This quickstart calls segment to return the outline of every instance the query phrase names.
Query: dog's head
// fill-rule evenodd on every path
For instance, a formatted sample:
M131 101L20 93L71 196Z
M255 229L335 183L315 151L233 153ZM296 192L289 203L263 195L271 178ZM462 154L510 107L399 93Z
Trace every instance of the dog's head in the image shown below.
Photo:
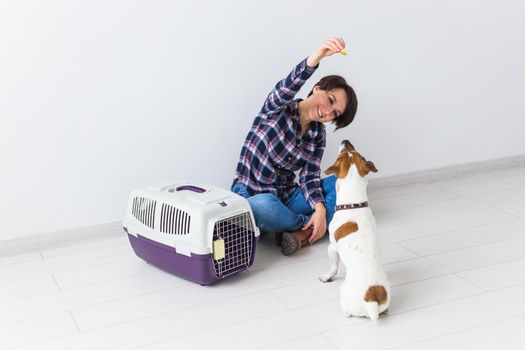
M324 171L326 175L334 174L339 179L345 179L348 175L352 178L357 177L363 178L371 172L378 172L375 166L371 161L367 161L361 154L357 152L353 146L348 140L343 140L339 149L339 154L335 163Z

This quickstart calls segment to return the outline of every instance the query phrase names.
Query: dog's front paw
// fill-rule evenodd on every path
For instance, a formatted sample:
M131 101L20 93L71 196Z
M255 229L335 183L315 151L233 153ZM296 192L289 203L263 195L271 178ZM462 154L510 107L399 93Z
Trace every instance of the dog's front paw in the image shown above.
M329 282L331 282L332 281L334 276L331 274L324 274L319 277L319 280L324 283Z

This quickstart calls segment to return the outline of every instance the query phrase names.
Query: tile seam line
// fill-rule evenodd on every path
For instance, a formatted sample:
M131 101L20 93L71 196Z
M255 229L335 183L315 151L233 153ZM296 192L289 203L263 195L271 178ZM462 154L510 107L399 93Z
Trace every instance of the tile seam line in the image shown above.
M78 251L67 253L66 253L51 255L46 256L45 253L47 251L57 249L62 249L62 248L66 249L72 247L76 245L72 245L67 247L63 247L51 248L40 251L44 259L59 257L78 254L79 253L90 252L95 250L114 247L123 246L129 246L129 243L125 242L127 243L117 243L94 248L84 249ZM94 242L98 241L98 238L94 237L92 242ZM99 240L103 241L104 239Z
M511 222L516 221L524 218L508 218L503 220L482 224L471 226L464 227L457 229L453 229L444 231L421 236L407 239L404 239L396 241L392 241L391 243L398 243L396 244L427 238L444 234L447 234L460 231L483 227L488 225L492 225Z
M54 291L43 293L36 295L7 300L4 302L19 301L28 298L54 293L61 292L65 292L72 291L76 289L80 289L89 286L106 283L119 280L141 276L149 273L153 273L156 271L152 271L147 273L119 278L106 281L97 282L72 288L62 289L57 290L59 291ZM174 286L158 290L151 292L142 293L135 295L95 304L71 309L74 310L78 310L83 308L90 307L96 305L100 305L113 302L120 300L124 300L145 295L157 293L161 293L172 289L176 289L193 285L191 282L187 282L178 286ZM11 281L5 282L0 283L0 287L4 283L9 283L45 276L49 276L49 274L44 274L35 276L18 280ZM309 261L320 259L324 259L326 257L317 257L315 258L307 259L299 261L292 264L294 265L300 264ZM284 264L274 267L269 267L257 271L269 270L275 268L280 268L284 266L290 266L291 264ZM281 287L287 287L306 282L304 281L300 281L289 284L286 284ZM259 292L265 289L261 289L256 291ZM173 276L173 278L178 278L177 276ZM220 299L223 300L229 300L228 299Z
M460 333L471 330L477 328L486 326L492 324L498 323L503 321L510 320L521 317L525 316L525 313L521 313L512 316L494 320L474 326L469 327L454 331L445 333L438 336L422 339L411 343L407 343L402 345L386 348L389 350L393 350L403 348L403 347L413 345L431 340L437 339L451 335Z
M487 291L489 292L494 291L494 292L504 290L504 289L517 287L521 285L525 284L525 282L521 282L507 286L503 286L505 287L498 288L491 290Z
M124 279L133 278L155 273L159 271L147 271L149 272L138 273L125 276L122 276L110 279L87 283L88 284L83 284L72 287L64 288L60 290L66 291L69 291L81 288L93 286L98 284L107 283L115 281L119 281ZM190 283L188 283L180 285L187 285Z
M79 245L90 244L94 242L119 239L124 239L125 235L121 237L110 233L95 234L93 237L87 236L82 239L72 238L68 239L59 234L63 231L59 231L55 232L45 232L40 234L43 236L44 243L23 243L7 245L11 241L32 239L30 241L35 241L35 236L28 237L16 239L0 241L0 252L6 249L6 245L10 249L18 248L20 252L8 256L15 256L24 254L28 254L40 252L41 256L45 259L45 252L50 250L61 249L65 249ZM49 237L57 237L52 240L56 240L60 239L60 241L48 243ZM114 245L112 244L107 246L94 249L108 248ZM78 230L82 230L82 226L76 229L72 229L72 231ZM117 247L119 244L115 244ZM77 254L77 252L71 254Z
M450 193L454 194L460 197L461 198L465 198L481 196L492 194L500 192L510 191L520 189L525 189L525 186L521 185L517 186L514 186L506 188L496 189L490 190L486 192L477 193L465 194L460 194L449 189L443 189ZM464 185L460 185L458 186L452 186L455 187L461 187Z
M506 287L496 290L488 291L480 287L477 289L481 289L473 294L465 296L457 297L446 301L438 302L420 307L407 309L403 311L395 313L389 313L389 315L396 315L414 311L452 302L459 300L481 295L486 293L495 292L507 288L516 287L522 284L525 284L525 283L520 283L513 286ZM392 285L391 288L395 288L408 285L426 281L443 277L450 276L454 276L454 274L450 274L448 275L444 275L417 281L407 283L398 285ZM309 305L293 308L290 310L298 310L317 305L318 304L312 304L314 305ZM332 299L322 303L327 303L334 302L338 300L338 299Z
M502 174L497 174L497 172L504 172L507 170L514 170L522 171L523 165L520 165L513 168L505 168L494 170L491 174L485 173L488 178L482 179L477 179L460 184L452 185L445 183L441 183L444 181L450 181L452 182L463 178L465 178L461 175L456 176L450 180L440 180L436 181L431 179L432 175L423 176L419 177L424 180L414 180L410 181L411 183L402 182L398 184L384 184L372 185L377 186L379 190L385 190L396 189L399 187L409 187L414 185L418 186L430 186L435 184L437 189L445 189L449 187L458 187L464 185L470 185L479 184L488 181L493 181L490 179L494 176L498 177L498 176ZM522 176L523 175L507 175L498 179L505 179ZM478 174L482 171L474 171L470 174ZM382 180L380 178L375 180ZM369 181L372 183L373 179ZM468 177L469 175L464 176Z
M311 336L317 335L322 337L323 339L329 343L335 347L333 348L340 349L335 344L330 341L321 333L312 333L312 334L305 336L296 337L282 342L278 342L265 345L258 347L252 348L255 350L263 350L267 348L282 344L284 345L285 344Z
M413 281L401 283L399 284L393 284L390 286L395 287L413 283L421 281L429 280L435 278L458 274L470 271L488 267L493 266L497 264L502 264L512 262L519 260L524 260L525 256L523 257L518 258L502 261L495 264L483 265L478 267L465 270L457 271L452 272L438 275ZM523 283L519 283L514 286L516 286L520 285L525 283L525 282ZM502 288L499 290L504 289L506 288ZM488 291L486 292L490 292L492 291Z
M276 299L282 305L289 311L293 310L293 308L289 305L280 297L273 292L274 289L271 289L265 290Z
M318 334L329 343L333 345L334 347L335 348L340 350L342 349L324 334L320 333Z
M102 266L104 265L118 263L123 262L127 260L132 260L137 257L134 255L130 255L132 256L124 257L116 256L113 261L113 258L110 258L110 260L103 262L96 263L84 266L69 268L62 270L52 272L54 273L60 273L69 272L77 270L85 269Z
M370 207L374 213L380 214L387 213L399 210L405 210L419 207L424 206L428 206L436 204L440 204L452 200L450 199L446 200L434 201L430 202L417 204L412 204L401 207L396 207L396 209L392 210L386 209L388 210L374 210L375 203L374 205L373 200L369 200L368 202L370 203ZM453 200L460 199L464 199L460 197L452 199ZM401 200L403 199L398 199Z
M491 206L491 208L500 212L506 214L510 215L516 218L516 219L523 218L519 216L512 213L506 211L497 207L493 206Z
M515 262L521 261L525 261L525 254L523 257L515 258L503 261L498 262L493 264L481 266L482 267L473 268L457 272L456 273L456 274L460 274L465 272L469 272L485 268L495 266L502 265ZM525 283L525 282L521 282L523 283L517 283L517 285L519 285Z
M228 297L211 301L205 303L188 306L158 313L150 315L146 315L141 317L130 319L116 323L113 323L99 327L90 328L80 331L83 332L87 332L99 330L105 328L111 327L122 324L155 317L181 311L189 310L193 308L224 302L253 294L267 293L269 291L264 289L259 289L261 290L252 291L236 295L232 297ZM288 312L294 310L288 307L288 309L284 311L280 311L272 314L271 315ZM77 309L71 309L71 311L82 309L81 307ZM251 320L252 319L241 321L244 322ZM257 319L265 316L259 317L253 319ZM216 329L221 327L215 327Z
M484 180L478 182L468 183L450 186L446 184L442 185L437 185L433 188L431 187L416 191L417 190L407 192L407 195L425 194L423 193L427 192L436 192L443 191L449 194L457 197L457 199L464 198L473 197L500 192L514 190L522 188L525 189L525 186L521 185L517 185L506 188L494 189L489 192L485 192L469 194L462 194L454 191L453 188L457 188L465 186L480 185L485 182L489 182L493 180ZM401 194L402 196L403 189L394 189L397 191L402 192L395 195L381 196L376 197L371 200L391 199ZM511 176L517 178L523 175L518 175L516 176ZM372 193L376 190L372 189ZM407 189L410 189L409 184ZM381 191L382 189L377 190Z
M11 266L19 264L31 262L40 261L44 259L44 258L39 257L41 258L34 258L17 262L12 262L5 264L0 265L0 269L4 268L5 267ZM22 254L9 256L9 258L11 257L15 257L23 255L25 255L25 253ZM36 253L36 252L37 251L33 252Z
M400 248L404 249L413 254L414 254L416 259L419 258L423 257L423 256L407 247L403 246L397 242L392 244Z
M28 280L52 275L52 273L44 273L42 274L41 274L29 277L26 277L14 280L11 280L0 282L0 287L4 284L6 284Z
M177 336L159 341L136 347L128 348L129 349L138 349L146 347L155 344L159 344L175 340L179 338L196 335L200 333L208 332L220 329L226 327L230 327L234 325L240 324L266 318L267 317L272 317L280 314L284 314L289 312L292 310L287 310L283 311L278 311L270 314L257 317L241 321L238 321L230 323L229 324L210 328L203 331L192 332L182 335ZM322 303L318 305L325 304Z
M27 321L36 320L41 318L45 318L61 314L69 314L70 310L65 309L60 311L52 312L42 315L34 316L30 317L20 320L5 322L1 322L0 325L1 326L9 325L18 323L22 323Z
M455 276L468 283L475 287L480 289L484 291L484 292L488 292L490 291L485 288L484 288L476 283L460 275L461 273L462 272L454 274Z
M169 287L149 292L146 292L127 297L114 299L93 304L86 305L70 309L71 311L78 310L83 308L87 308L95 306L127 299L129 298L140 297L152 293L161 293L171 289L175 289L186 286L188 285L182 285L178 286ZM67 292L73 289L58 289L60 290L47 292L25 297L21 297L0 302L0 305L4 303L17 302L23 302L24 299L28 299L36 297L41 297L49 294L58 293L62 293ZM69 310L69 309L65 309L62 311ZM83 287L78 287L81 288Z
M55 337L51 337L51 338L34 342L26 343L12 347L5 348L6 350L15 349L23 347L31 346L46 342L51 341L57 340L68 336L72 336L78 334L80 334L81 333L77 331L77 333L73 333L59 336Z
M417 190L406 192L406 196L414 196L419 194L423 194L429 192L445 192L456 197L455 199L465 198L464 197L455 193L450 192L446 188L442 187L437 187L428 189L421 190ZM369 198L369 200L372 204L375 201L387 200L388 199L393 199L401 195L401 196L405 196L402 189L397 190L402 193L399 193L386 196L381 196L375 197L372 193L371 196L373 198ZM370 192L374 192L373 190Z
M497 291L487 291L489 292L484 292L462 297L457 298L446 301L440 302L422 307L411 309L395 313L389 313L388 316L395 316L413 312L420 310L423 310L441 305L444 305L448 303L455 302L468 299L474 297L478 297L487 294L495 293ZM332 329L332 330L324 331L320 334L326 335L324 334L331 332L335 330L354 327L363 323L361 322L351 325L344 326ZM506 318L504 319L517 317L525 315L525 313L521 313ZM402 346L410 345L408 344L403 344ZM381 320L377 321L381 323ZM395 349L393 348L387 348L390 349ZM363 321L366 322L367 320Z
M523 236L518 236L510 238L495 241L483 243L476 245L468 247L450 250L445 252L441 252L433 254L426 255L422 255L421 258L434 257L451 253L456 253L458 252L485 246L504 242L523 239L525 238L525 236L521 235ZM407 248L401 244L399 245L403 247L403 248ZM453 232L455 231L450 231Z
M78 333L81 333L80 326L79 328L77 321L76 323L76 319L75 319L73 314L72 314L71 310L68 310L70 316L72 320L75 325L76 329L77 329Z
M134 257L132 257L121 260L118 260L110 261L93 265L79 267L77 268L73 268L66 270L61 270L50 272L45 272L41 274L37 274L33 276L20 278L12 280L5 281L1 281L0 284L1 285L5 283L9 283L37 277L45 276L46 275L73 271L81 269L95 267L110 264L122 262L126 260L130 260ZM0 272L0 277L1 275L1 270Z
M405 225L410 224L418 223L431 220L435 220L437 218L444 218L452 216L457 216L478 211L481 211L489 209L494 209L487 206L481 206L483 207L471 208L464 211L463 211L448 213L444 215L443 214L439 215L434 215L431 217L425 218L423 219L411 220L399 223L389 224L388 223L388 227L393 227ZM393 213L398 210L391 210L393 211L389 211L389 213ZM377 223L381 223L381 221L376 219ZM379 212L382 213L388 213L386 212ZM406 210L404 209L398 209L401 210ZM375 211L374 214L376 213Z

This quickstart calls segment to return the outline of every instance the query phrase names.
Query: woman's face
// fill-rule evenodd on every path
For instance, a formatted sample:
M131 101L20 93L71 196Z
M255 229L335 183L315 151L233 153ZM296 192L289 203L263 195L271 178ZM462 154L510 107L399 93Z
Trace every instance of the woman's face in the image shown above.
M308 113L308 117L310 121L323 122L327 122L331 121L343 113L348 102L346 93L343 89L339 88L331 90L322 90L317 86L315 86L312 94L307 99L310 107Z

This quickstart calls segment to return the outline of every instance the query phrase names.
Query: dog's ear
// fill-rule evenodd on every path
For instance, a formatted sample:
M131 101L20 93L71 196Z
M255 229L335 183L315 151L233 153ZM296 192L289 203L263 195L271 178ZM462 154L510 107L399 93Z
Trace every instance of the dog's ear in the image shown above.
M324 171L325 174L328 175L333 175L331 174L338 175L336 174L340 171L339 170L338 162L337 162L331 166Z
M341 153L340 155L334 164L327 169L325 170L325 174L328 175L334 174L335 176L339 178L343 178L347 176L349 169L350 165L350 156L349 154L345 152L346 153Z
M377 170L373 162L369 161L368 161L362 156L356 152L356 164L359 174L361 177L365 177L367 175L371 172L377 172Z
M373 162L369 161L366 162L366 163L368 170L373 172L377 172L377 170Z

